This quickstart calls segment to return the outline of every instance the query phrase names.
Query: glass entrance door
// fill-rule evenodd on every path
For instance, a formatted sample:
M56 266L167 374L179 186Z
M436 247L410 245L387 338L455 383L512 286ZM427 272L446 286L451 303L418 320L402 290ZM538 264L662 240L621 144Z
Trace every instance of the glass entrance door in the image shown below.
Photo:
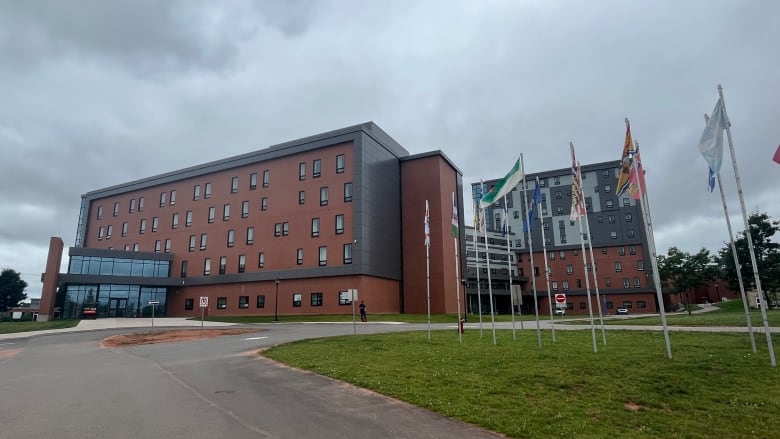
M126 313L127 303L127 298L111 298L109 304L109 317L125 317Z

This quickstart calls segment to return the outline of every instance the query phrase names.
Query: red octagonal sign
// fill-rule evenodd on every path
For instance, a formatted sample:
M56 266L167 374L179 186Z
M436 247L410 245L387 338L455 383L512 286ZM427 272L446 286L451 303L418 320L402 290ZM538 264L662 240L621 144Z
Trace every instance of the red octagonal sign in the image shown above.
M561 304L566 302L566 295L564 294L555 294L555 300L557 303L561 303Z

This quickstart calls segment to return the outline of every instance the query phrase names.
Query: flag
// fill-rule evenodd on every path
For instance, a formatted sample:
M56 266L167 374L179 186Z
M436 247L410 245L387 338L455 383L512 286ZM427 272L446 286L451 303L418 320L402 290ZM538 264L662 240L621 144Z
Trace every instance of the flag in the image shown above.
M633 148L633 143L628 119L625 119L626 125L626 133L621 160L621 166L616 187L616 195L619 196L623 194L629 187L629 176L632 164L631 161L630 153Z
M453 237L458 237L459 232L459 228L458 211L455 199L455 194L453 191L452 196L452 213L451 218L452 226L452 230L451 232Z
M429 215L429 209L428 200L426 200L425 209L424 225L425 233L425 244L426 246L430 246L430 236Z
M773 160L775 162L779 164L780 164L780 145L778 145L778 147L774 155Z
M708 169L708 174L709 172L708 179L708 188L709 192L713 192L715 187L716 180L715 175L711 169Z
M524 232L529 231L533 225L533 221L535 216L535 211L536 207L541 201L541 196L539 182L537 177L536 185L534 192L530 201L530 206L527 221L524 222Z
M506 198L504 198L504 202L502 214L502 236L506 236L508 232L508 212L507 207Z
M521 169L520 160L518 159L507 175L500 181L486 194L482 198L480 202L480 208L484 209L497 201L512 190L523 178L523 173Z
M723 131L731 125L726 116L722 100L719 98L712 112L699 141L698 148L712 171L717 174L721 167L722 163L723 141Z
M475 231L479 231L479 213L478 202L477 200L473 200L473 211L474 215L473 220L473 227Z
M645 173L642 163L639 151L639 147L637 146L634 152L632 160L635 162L635 166L632 166L629 176L629 186L627 190L628 195L634 200L638 200L641 198L641 194L646 192Z
M580 217L586 214L585 208L582 195L582 184L580 167L576 159L573 143L570 143L570 148L572 160L572 186L571 193L572 201L571 206L570 221L576 221Z

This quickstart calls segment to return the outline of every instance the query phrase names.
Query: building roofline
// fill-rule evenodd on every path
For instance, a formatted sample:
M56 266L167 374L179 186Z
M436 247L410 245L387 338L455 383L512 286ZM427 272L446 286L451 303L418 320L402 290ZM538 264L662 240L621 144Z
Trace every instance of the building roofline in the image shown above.
M621 160L612 160L610 161L601 162L590 164L580 164L582 172L597 170L603 168L614 168L620 165ZM558 169L526 174L526 181L532 180L537 177L543 178L546 177L555 176L571 172L571 167ZM483 181L484 184L493 183L501 180L501 176L500 178L488 179ZM478 184L480 182L476 182L471 185Z
M432 151L416 154L400 158L402 162L408 161L425 158L433 156L441 156L458 174L462 176L463 174L462 172L454 163L443 151L439 150Z

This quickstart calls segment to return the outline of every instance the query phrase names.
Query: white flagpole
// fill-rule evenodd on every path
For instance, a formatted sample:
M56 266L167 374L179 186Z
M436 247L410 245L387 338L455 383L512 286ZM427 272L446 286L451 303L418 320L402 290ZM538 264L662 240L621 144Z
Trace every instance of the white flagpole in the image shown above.
M602 335L603 345L606 346L607 344L606 334L603 316L599 289L597 277L597 269L594 256L590 231L588 213L584 198L584 189L579 181L580 189L580 200L581 204L585 210L584 218L588 244L589 254L591 263L591 267L596 297L599 318ZM581 165L578 161L577 165L580 176L582 171ZM587 269L587 264L586 267L586 276L588 276Z
M427 312L428 334L428 339L431 340L431 328L430 305L430 260L429 253L430 241L426 239L426 284ZM429 209L428 200L426 200L426 216L427 226L429 227L430 222L429 213Z
M540 199L537 208L540 212L541 234L543 246L543 255L545 263L545 274L547 293L549 308L553 343L556 342L554 321L554 316L551 291L550 282L550 274L544 229L543 222L541 198ZM531 228L530 218L527 217L529 233ZM539 178L536 176L536 186L539 187Z
M494 310L492 288L492 283L490 267L490 256L488 247L487 230L487 224L483 228L484 241L486 253L486 262L488 282L491 319L493 339L493 344L496 345L495 319L494 314Z
M751 346L753 353L757 353L757 351L754 334L744 284L741 273L740 265L735 243L724 192L719 172L716 175L717 182L719 189L730 241L729 240L735 265L741 297L743 304ZM705 126L708 122L709 118L705 113Z
M475 263L477 275L477 287L478 309L480 333L480 338L484 337L483 336L482 305L481 300L480 266L479 261L480 261L478 244L478 232L483 226L481 223L481 214L478 201L474 201L474 207L477 213L477 227L475 228L474 235Z
M583 231L582 220L578 220L580 234L581 248L586 287L586 292L588 303L589 318L590 320L592 336L592 341L594 352L598 352L596 337L595 326L593 314L592 303L590 288L590 278L587 272L587 261L583 236Z
M504 209L505 214L504 223L502 225L506 231L505 235L507 247L507 265L508 271L510 303L513 340L516 340L516 332L514 302L512 287L512 269L509 232L508 223L508 211L506 195L503 198L505 208Z
M653 273L653 279L655 286L664 335L667 355L670 360L672 355L669 333L661 288L661 284L657 260L657 252L655 244L650 211L649 200L646 187L643 186L643 180L638 173L639 171L635 160L632 160L632 166L636 175L637 183L640 192L641 208L645 219L644 224L645 232L648 243L648 247ZM638 142L635 142L635 148L638 148ZM626 118L626 124L628 125L628 119Z
M538 308L537 289L535 277L534 266L533 247L532 234L529 226L528 235L529 251L531 268L532 288L533 291L534 307L536 319L538 346L541 350L542 345L541 336ZM526 212L529 212L526 191L526 183L523 158L523 154L520 154L521 166L521 171L523 174L522 192L523 198L523 204L526 208Z
M744 197L736 159L730 127L730 122L726 126L726 131L735 177L745 229L745 235L750 253L757 293L760 301L760 309L769 352L771 366L776 368L776 362L772 339L766 312L768 301L764 298L753 245L750 230L749 223L744 201ZM723 114L726 120L729 120L727 115L724 97L723 96L722 85L717 86L721 101Z
M453 237L455 248L455 260L456 282L456 290L457 292L456 297L458 314L457 325L457 329L459 337L459 342L462 343L461 319L460 296L460 283L459 260L459 239L458 235ZM456 210L455 198L455 194L456 193L452 192L452 208Z

